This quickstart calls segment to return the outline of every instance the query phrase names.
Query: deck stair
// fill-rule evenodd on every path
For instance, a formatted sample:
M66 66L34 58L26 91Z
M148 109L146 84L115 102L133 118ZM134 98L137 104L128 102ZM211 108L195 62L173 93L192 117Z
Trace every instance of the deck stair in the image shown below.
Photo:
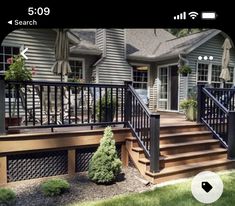
M160 131L160 172L156 173L150 173L150 162L144 153L144 151L139 144L135 137L127 137L126 147L130 157L140 172L146 179L155 184L179 178L190 177L204 170L217 171L233 168L235 165L235 161L227 159L227 149L223 148L218 140L213 138L212 134L203 124L189 124L169 126L161 126Z

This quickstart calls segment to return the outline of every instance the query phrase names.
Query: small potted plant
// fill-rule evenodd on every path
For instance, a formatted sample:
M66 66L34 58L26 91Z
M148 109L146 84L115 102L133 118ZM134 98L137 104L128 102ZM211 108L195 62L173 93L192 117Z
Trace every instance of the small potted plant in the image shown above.
M188 76L186 75L191 74L192 70L188 65L184 65L180 67L178 71L181 75L182 73L182 76Z
M7 63L10 64L9 68L5 73L5 80L8 81L19 81L17 82L23 81L32 80L32 75L30 71L26 69L25 65L25 61L23 57L19 55L15 55L17 56L12 57L7 60ZM11 110L11 118L7 117L5 118L6 126L7 127L9 126L7 125L15 126L20 124L22 118L18 118L16 115L16 106L17 98L20 98L16 96L16 92L17 94L15 86L10 87L12 88L14 99L13 106ZM18 89L19 89L23 86L21 85L20 84Z
M191 121L195 121L197 116L197 101L193 99L186 99L188 100L183 100L180 104L180 108L184 110L186 117L187 120Z
M96 117L98 121L101 120L101 122L112 122L115 114L116 106L116 98L111 96L111 91L109 90L108 89L107 94L102 95L101 101L98 101L96 107ZM106 103L106 99L107 97L107 101ZM112 101L111 99L112 97Z

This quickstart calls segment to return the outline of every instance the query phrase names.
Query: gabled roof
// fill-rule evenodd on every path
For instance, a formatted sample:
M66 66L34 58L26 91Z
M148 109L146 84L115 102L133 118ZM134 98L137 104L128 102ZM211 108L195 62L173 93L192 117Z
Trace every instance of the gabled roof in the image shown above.
M164 29L126 29L126 50L128 59L137 60L142 60L151 61L162 60L171 58L176 57L180 54L187 54L189 53L213 37L220 33L225 36L227 36L219 30L213 29L206 30L183 37L177 38L173 35ZM75 47L71 48L71 52L75 53L84 54L101 55L102 51L95 45L95 35L96 29L71 29L71 33L72 32L80 38L80 43Z
M153 55L154 52L159 45L163 42L176 38L175 36L163 29L126 29L126 39L127 55L146 56Z
M71 32L75 35L79 37L80 41L80 43L70 49L70 52L77 54L82 54L97 55L101 55L102 53L102 52L95 44L95 35L96 29L70 29Z

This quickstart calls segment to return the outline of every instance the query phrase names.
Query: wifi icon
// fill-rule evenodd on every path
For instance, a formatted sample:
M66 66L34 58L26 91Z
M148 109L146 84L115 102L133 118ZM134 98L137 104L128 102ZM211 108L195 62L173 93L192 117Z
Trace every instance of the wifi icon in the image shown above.
M193 19L195 19L198 15L198 13L194 11L190 12L187 14Z

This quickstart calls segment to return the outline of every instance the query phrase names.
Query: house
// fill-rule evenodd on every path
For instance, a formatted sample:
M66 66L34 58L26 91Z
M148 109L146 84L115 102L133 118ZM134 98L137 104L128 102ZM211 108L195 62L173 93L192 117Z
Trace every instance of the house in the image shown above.
M204 169L220 170L234 167L235 161L227 158L234 159L235 155L234 131L233 126L235 122L235 98L233 89L223 90L223 93L215 88L211 91L200 87L200 84L212 83L217 88L220 83L219 77L223 52L222 45L227 35L221 31L213 29L205 30L179 39L163 29L69 29L68 34L70 45L70 64L73 72L68 75L68 81L83 79L88 83L98 83L89 84L60 83L60 77L52 73L51 68L55 61L54 43L56 38L56 31L52 29L20 29L12 32L2 41L0 53L0 70L6 70L8 66L7 59L14 54L18 54L21 48L28 48L26 66L33 71L33 80L47 80L41 81L24 82L25 88L29 87L33 90L38 86L42 88L47 87L46 97L50 98L50 93L55 93L53 97L55 108L59 107L58 100L63 105L63 92L66 87L75 91L74 119L69 115L65 121L62 105L60 115L54 110L54 122L42 123L43 112L42 105L42 98L37 99L33 93L24 101L36 111L36 103L40 103L37 115L39 122L26 122L10 129L60 128L84 126L98 126L106 124L125 125L125 128L117 127L113 129L120 156L126 166L130 157L143 176L155 184L166 180L190 176ZM62 174L73 174L87 169L87 164L96 148L102 134L102 129L92 131L87 129L82 131L64 130L56 133L48 132L16 135L3 135L0 141L0 156L1 171L0 184L8 182ZM184 119L176 113L179 109L179 103L188 96L188 91L199 84L198 119L199 123L186 123ZM224 85L229 88L234 84L235 79L234 75L235 51L233 46L229 65L231 80ZM160 115L152 112L156 111L176 111L168 116L172 121L166 125L160 125ZM102 92L104 99L106 121L100 121L97 117L97 104L101 110ZM178 73L178 65L188 64L191 68L193 73L185 77ZM144 105L136 93L137 89L146 91L149 98L149 108ZM4 104L11 105L11 97L4 99L5 91L0 90L0 107L4 108ZM114 112L108 112L108 91L111 91L110 108L115 108L115 116L112 122L107 121L107 117L113 116ZM94 104L84 103L85 89L88 95L93 90L92 97ZM231 96L226 107L216 96ZM16 88L12 82L6 82L0 78L0 86L7 83L9 90ZM0 122L4 122L8 107L5 111L1 110L0 117ZM50 101L47 101L47 117L50 117ZM128 85L124 85L124 81L132 81L134 89ZM62 125L55 124L57 116L62 119ZM5 131L5 126L0 125L0 132ZM20 113L18 99L17 111L19 119ZM69 95L69 110L71 105L71 95ZM99 99L96 98L96 91L99 91ZM180 117L184 122L178 125ZM27 112L22 111L22 115L27 116ZM161 124L165 117L161 114ZM60 99L55 95L61 92ZM199 56L203 56L203 60L199 60ZM212 58L204 59L204 55ZM44 170L47 165L50 170ZM43 168L38 171L33 168ZM45 163L41 164L41 157Z
M76 42L71 46L70 63L73 72L68 77L83 79L87 82L121 84L125 81L133 81L134 88L147 90L149 100L149 106L152 111L179 111L179 103L187 97L189 89L200 83L211 83L216 87L220 86L220 81L219 77L221 69L221 62L223 51L222 46L224 41L227 36L224 32L214 29L204 30L201 32L189 35L185 37L177 38L163 29L70 29L70 36L77 37L81 40ZM12 32L6 37L2 43L0 54L2 58L0 65L0 69L4 70L6 66L6 58L10 55L17 53L22 46L30 48L27 53L30 58L26 61L28 67L35 67L35 72L34 79L60 80L51 71L51 67L54 61L54 44L56 32L52 30L39 29L35 30L16 30ZM231 79L226 86L231 87L235 82L234 74L235 54L235 48L231 49L230 69ZM178 67L179 63L187 64L192 68L192 73L187 77L178 74ZM207 60L198 60L199 56L208 56ZM214 60L208 60L211 55Z

